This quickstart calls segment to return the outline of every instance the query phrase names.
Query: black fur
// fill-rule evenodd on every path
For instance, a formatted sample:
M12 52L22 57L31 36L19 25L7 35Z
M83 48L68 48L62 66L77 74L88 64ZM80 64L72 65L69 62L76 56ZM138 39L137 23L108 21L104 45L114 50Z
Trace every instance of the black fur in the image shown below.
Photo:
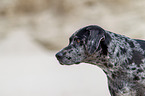
M84 62L99 66L106 73L108 80L108 84L111 96L145 96L145 41L141 40L133 39L131 39L125 36L117 34L107 31L100 27L95 25L91 25L80 29L73 34L70 38L70 42L69 45L56 54L56 56L60 63L68 65L77 64Z

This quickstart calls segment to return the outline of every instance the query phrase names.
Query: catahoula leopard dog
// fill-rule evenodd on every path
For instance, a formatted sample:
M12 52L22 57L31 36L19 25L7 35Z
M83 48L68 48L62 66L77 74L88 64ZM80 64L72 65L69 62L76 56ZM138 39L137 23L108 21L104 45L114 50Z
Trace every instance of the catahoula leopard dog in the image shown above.
M145 96L145 41L136 39L132 39L128 37L110 32L105 30L102 28L96 25L89 25L78 30L70 37L69 41L69 45L57 53L56 56L61 65L67 65L78 64L82 62L88 63L99 66L105 73L108 79L108 84L111 96Z

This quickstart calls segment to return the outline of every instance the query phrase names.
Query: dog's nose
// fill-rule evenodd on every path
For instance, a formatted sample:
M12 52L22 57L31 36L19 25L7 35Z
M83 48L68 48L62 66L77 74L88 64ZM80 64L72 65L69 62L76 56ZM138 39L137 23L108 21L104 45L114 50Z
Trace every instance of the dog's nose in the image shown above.
M63 55L61 52L58 52L56 55L57 59L62 59Z

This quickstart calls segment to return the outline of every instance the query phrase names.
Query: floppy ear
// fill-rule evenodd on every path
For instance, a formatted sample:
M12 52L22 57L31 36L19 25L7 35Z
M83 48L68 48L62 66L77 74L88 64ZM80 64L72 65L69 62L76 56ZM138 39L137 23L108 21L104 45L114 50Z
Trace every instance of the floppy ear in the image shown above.
M105 32L103 29L91 29L89 30L90 34L87 41L87 48L88 52L90 55L94 53L96 51L97 51L98 48L100 44L100 42L105 40L105 34L104 36Z

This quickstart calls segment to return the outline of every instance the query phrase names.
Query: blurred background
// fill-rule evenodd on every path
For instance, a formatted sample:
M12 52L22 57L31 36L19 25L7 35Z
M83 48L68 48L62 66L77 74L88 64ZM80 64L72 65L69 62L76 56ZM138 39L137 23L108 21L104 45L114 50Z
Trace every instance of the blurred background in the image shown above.
M101 69L96 66L91 65L87 64L74 65L70 66L63 66L59 64L54 55L58 51L64 47L68 44L68 38L78 29L87 25L94 24L101 26L105 29L116 33L125 35L131 38L141 39L145 39L145 5L144 7L145 1L143 0L83 0L20 0L0 0L0 96L110 96L107 85L107 80L105 75Z

